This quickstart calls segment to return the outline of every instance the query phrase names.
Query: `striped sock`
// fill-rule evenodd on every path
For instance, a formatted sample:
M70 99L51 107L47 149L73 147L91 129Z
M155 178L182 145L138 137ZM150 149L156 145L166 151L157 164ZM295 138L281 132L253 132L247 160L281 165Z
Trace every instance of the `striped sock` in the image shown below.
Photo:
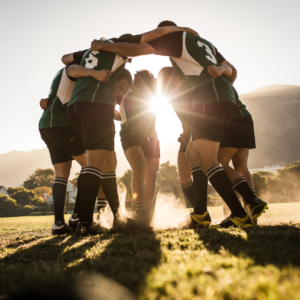
M52 195L54 203L54 205L55 225L60 226L64 225L65 221L64 220L64 210L65 202L67 187L68 180L65 178L55 177L55 178L52 190Z
M116 216L117 213L119 208L120 203L119 202L119 198L117 189L116 172L107 172L102 174L102 178L101 185L105 196L109 205L114 216Z
M194 207L196 200L195 192L194 187L194 182L192 178L189 182L185 184L181 183L181 187L183 192L185 196L186 206L195 208Z
M83 175L82 176L82 181L80 186L81 190L80 192L82 196L80 216L80 222L84 226L91 226L93 223L93 214L94 210L95 202L101 183L102 171L95 168L90 167L86 167Z
M106 199L104 198L97 198L96 202L97 204L98 212L99 212L101 208L105 208L106 207L108 203Z
M81 205L81 196L80 191L81 189L80 184L81 186L82 177L84 173L85 169L83 168L82 168L78 177L77 184L77 192L76 201L72 218L77 221L77 220L79 217Z
M256 200L255 202L256 197L248 185L244 177L242 176L237 178L232 182L232 185L233 189L239 193L243 198L246 202L248 204L253 206L257 204Z
M195 213L201 215L207 211L207 195L208 181L205 175L199 166L192 166L191 169L193 177L196 200L194 210Z
M233 189L232 186L231 182L228 176L225 172L222 167L218 166L217 166L210 169L206 172L206 176L207 178L215 189L223 199L234 215L238 217L242 217L246 215L246 213L242 206Z

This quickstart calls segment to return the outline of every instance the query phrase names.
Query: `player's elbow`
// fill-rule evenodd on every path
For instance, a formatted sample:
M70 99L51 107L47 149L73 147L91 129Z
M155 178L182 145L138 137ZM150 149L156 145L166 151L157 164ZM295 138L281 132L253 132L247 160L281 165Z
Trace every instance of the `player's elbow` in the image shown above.
M67 65L67 55L63 55L61 59L61 60L63 64Z
M149 44L147 43L142 43L144 44L140 44L140 54L138 55L146 55L153 54L157 54L156 50Z

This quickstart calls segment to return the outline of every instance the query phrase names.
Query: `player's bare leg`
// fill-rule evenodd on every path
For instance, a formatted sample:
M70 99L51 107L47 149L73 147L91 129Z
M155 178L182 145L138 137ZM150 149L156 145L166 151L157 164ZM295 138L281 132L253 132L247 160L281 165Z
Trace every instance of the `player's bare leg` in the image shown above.
M132 189L133 199L136 205L136 209L138 220L141 219L144 211L144 206L145 184L146 161L142 149L139 147L131 147L125 151L125 155L132 169Z

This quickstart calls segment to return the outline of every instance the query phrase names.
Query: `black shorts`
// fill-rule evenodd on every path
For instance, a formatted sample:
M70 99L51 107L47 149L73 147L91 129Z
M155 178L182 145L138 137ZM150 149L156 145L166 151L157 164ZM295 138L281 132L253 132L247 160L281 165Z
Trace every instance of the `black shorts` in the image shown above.
M156 138L151 138L134 135L128 135L121 138L122 147L124 151L124 152L128 149L132 147L140 147L142 150L146 158L160 158L160 151L159 140Z
M254 128L254 124L251 116L249 115L244 117L236 119L230 122L227 128L227 130L220 144L220 147L244 148L252 149L256 148Z
M85 153L84 143L80 136L76 133L70 125L67 126L55 127L40 129L41 138L42 138L48 147L51 159L53 165L56 164L65 162L73 160L72 156L76 156Z
M114 114L114 106L108 104L85 102L76 102L68 107L68 118L71 124L74 129L82 138L84 142L85 150L98 150L102 149L105 150L114 151L114 139L115 135Z
M231 118L235 110L236 105L230 102L217 102L215 103L208 103L196 106L193 109L192 134L192 139L193 141L197 139L202 138L220 143L226 131Z
M187 147L190 141L191 134L189 133L183 133L183 135L182 133L178 139L178 143L179 141L180 143L179 153L185 153L187 149Z

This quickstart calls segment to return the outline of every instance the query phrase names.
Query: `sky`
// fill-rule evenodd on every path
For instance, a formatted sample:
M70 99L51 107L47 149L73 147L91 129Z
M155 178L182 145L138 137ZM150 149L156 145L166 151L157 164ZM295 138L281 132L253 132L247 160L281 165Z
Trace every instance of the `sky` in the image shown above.
M123 2L119 1L99 1L87 0L83 1L55 0L50 1L40 0L11 0L1 2L0 6L1 54L2 60L0 76L1 81L0 131L1 130L0 154L16 150L25 151L44 148L46 144L41 140L38 130L38 122L42 112L39 106L39 99L47 97L51 82L57 71L63 67L60 59L63 54L89 48L93 39L117 37L126 33L138 34L154 29L161 20L171 20L182 26L193 28L203 37L215 45L223 56L237 68L239 76L234 86L241 95L261 87L275 84L300 85L300 63L297 51L300 47L299 31L300 27L300 0L251 0L179 1L175 0L147 1L128 0ZM167 104L163 104L158 116L157 127L159 136L164 138L160 145L166 147L171 139L177 139L181 129L180 124L175 115ZM161 67L170 65L168 58L155 56L134 57L132 64L127 64L127 68L133 73L140 69L148 69L156 76ZM121 147L117 134L116 148ZM165 117L166 110L170 110L167 114L167 121Z

